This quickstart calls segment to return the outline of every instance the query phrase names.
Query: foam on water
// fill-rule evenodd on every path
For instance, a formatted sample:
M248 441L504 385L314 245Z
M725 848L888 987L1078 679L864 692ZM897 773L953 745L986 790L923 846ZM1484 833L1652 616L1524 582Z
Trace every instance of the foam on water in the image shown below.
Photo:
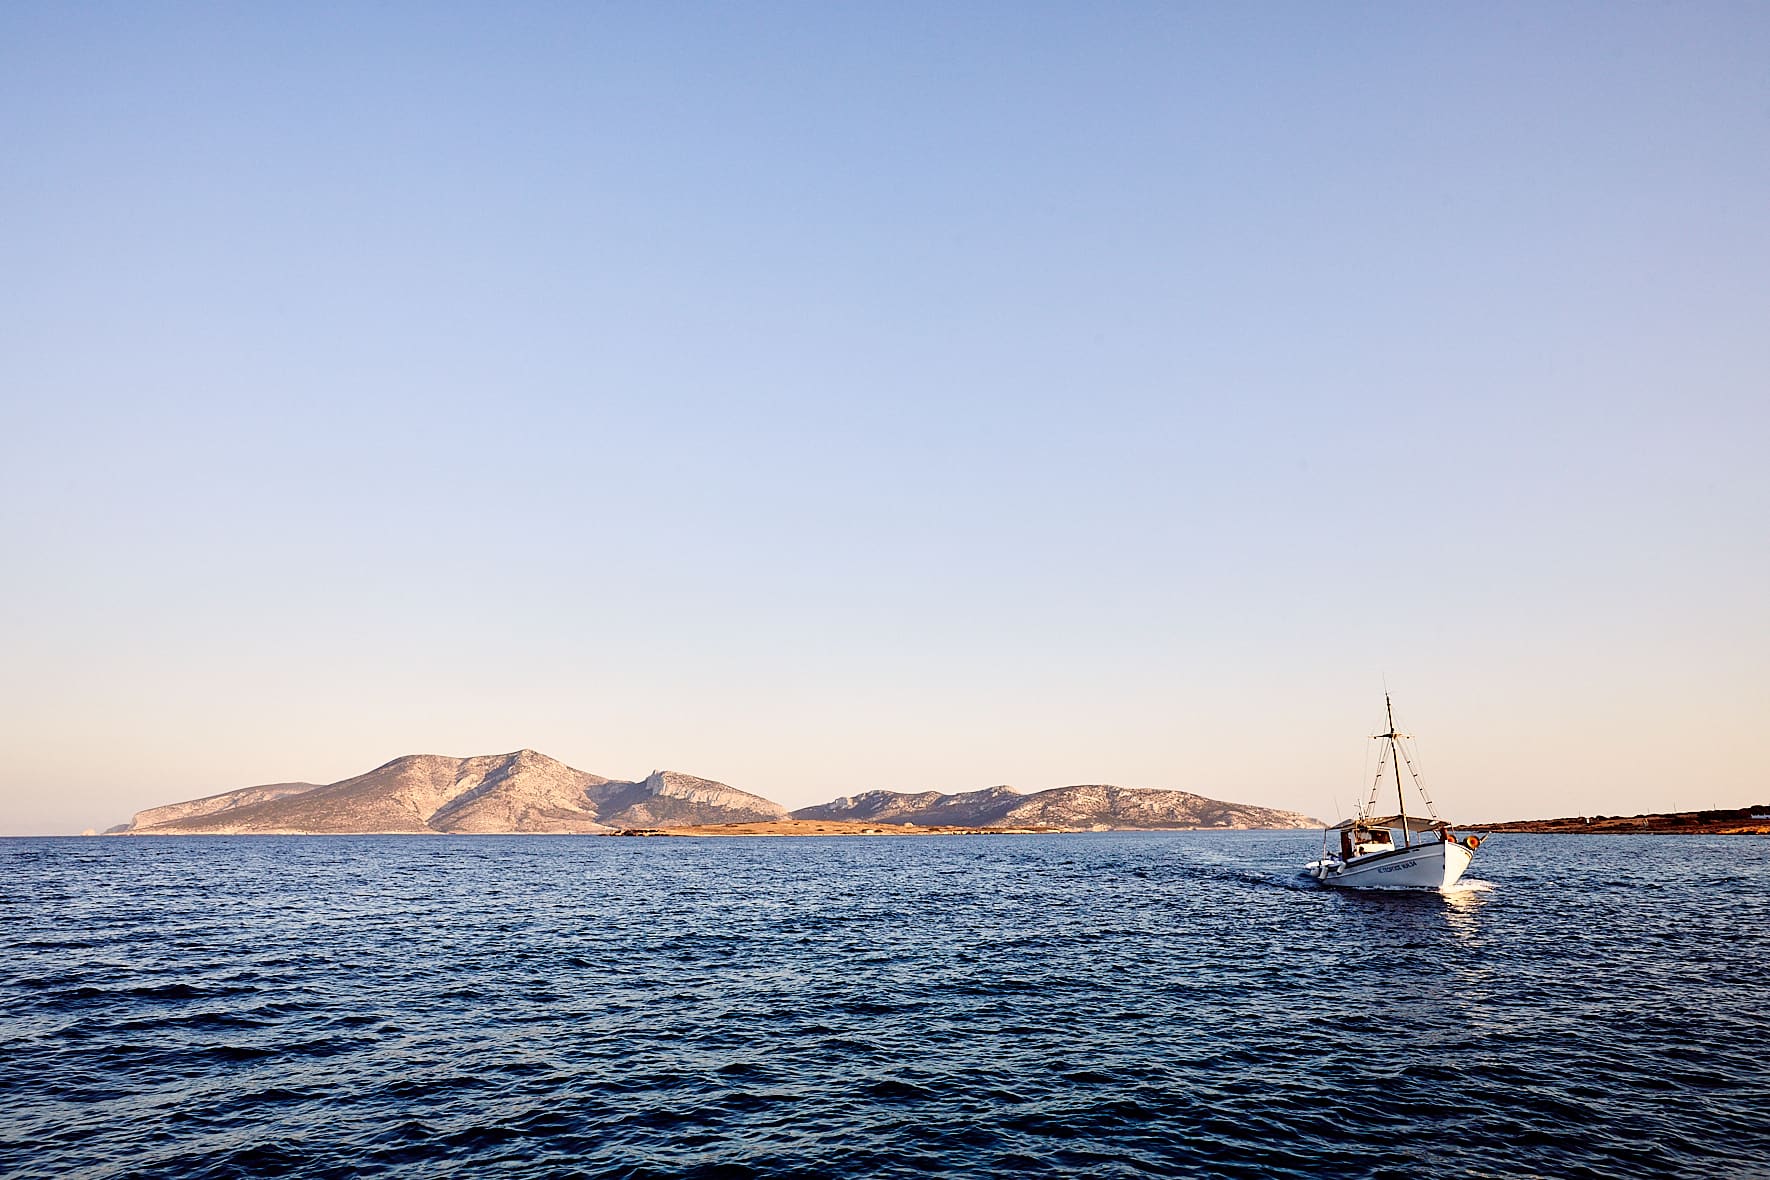
M1748 838L1516 837L1479 857L1483 875L1450 892L1362 894L1297 881L1318 837L1304 832L1086 836L663 841L580 838L434 838L0 841L0 1095L0 1173L9 1176L435 1176L469 1169L511 1176L1300 1176L1422 1173L1503 1176L1766 1175L1770 1076L1758 1058L1770 989L1770 842Z

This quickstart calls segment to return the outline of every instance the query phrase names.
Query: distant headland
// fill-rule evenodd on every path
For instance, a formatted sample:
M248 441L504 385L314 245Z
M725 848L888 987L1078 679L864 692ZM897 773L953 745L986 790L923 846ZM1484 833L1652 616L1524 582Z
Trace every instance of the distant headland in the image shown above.
M1653 813L1625 817L1598 815L1539 820L1528 820L1468 826L1484 830L1532 833L1641 834L1770 834L1770 805L1762 804L1738 809L1718 809L1673 813Z
M1299 813L1216 800L1182 791L1083 784L1024 794L1003 786L956 794L874 791L791 812L774 801L715 781L670 771L657 771L642 780L616 780L585 772L526 748L509 754L462 758L434 755L405 755L357 777L328 784L297 782L260 785L144 810L106 835L531 834L682 835L850 835L1189 829L1319 828L1321 822Z

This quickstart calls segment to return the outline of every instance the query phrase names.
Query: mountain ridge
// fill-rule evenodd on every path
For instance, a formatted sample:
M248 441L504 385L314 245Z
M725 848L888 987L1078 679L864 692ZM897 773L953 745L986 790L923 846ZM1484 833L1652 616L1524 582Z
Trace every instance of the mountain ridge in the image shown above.
M687 823L752 822L785 818L785 809L761 797L722 784L668 771L655 771L643 781L614 780L573 768L534 750L524 749L507 754L457 758L445 755L402 755L366 773L328 784L282 784L299 790L253 787L138 812L120 835L336 834L592 834L651 824L663 815Z
M1049 827L1078 829L1267 828L1314 828L1322 822L1300 813L1218 800L1182 791L1153 788L1125 788L1101 783L1052 788L1024 795L1007 786L956 794L873 791L794 811L794 819L867 821L902 825L963 824L1002 827Z
M1299 813L1217 800L1183 791L1091 784L1055 788L1024 794L1005 784L958 793L870 791L793 811L756 794L682 772L656 769L643 779L613 779L574 768L526 747L510 753L462 758L430 754L404 754L360 775L323 785L301 782L265 784L145 809L107 834L139 835L490 834L517 833L597 834L640 829L682 829L795 820L861 822L899 827L964 827L1060 830L1199 828L1306 828L1320 823Z

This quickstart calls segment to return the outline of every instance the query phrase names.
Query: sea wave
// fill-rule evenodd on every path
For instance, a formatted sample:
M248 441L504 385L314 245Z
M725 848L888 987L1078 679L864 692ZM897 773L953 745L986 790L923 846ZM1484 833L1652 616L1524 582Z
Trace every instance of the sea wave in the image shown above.
M0 1173L10 1176L433 1176L471 1168L511 1176L1319 1176L1431 1171L1465 1175L1694 1176L1765 1174L1767 1076L1757 1054L1770 983L1770 843L1737 838L1516 836L1479 855L1480 876L1445 894L1363 895L1321 888L1296 870L1313 852L1309 833L1190 833L965 838L624 841L592 838L0 841L0 870L20 886L1 901ZM1644 854L1657 866L1654 892L1636 877Z

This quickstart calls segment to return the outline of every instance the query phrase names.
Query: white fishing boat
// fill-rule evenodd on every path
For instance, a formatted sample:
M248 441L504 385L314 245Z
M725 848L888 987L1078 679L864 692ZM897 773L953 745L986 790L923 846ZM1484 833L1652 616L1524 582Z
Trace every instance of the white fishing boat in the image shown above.
M1440 890L1454 886L1468 868L1482 838L1473 834L1460 837L1449 824L1439 818L1414 766L1414 760L1404 743L1410 736L1397 730L1389 697L1385 694L1388 730L1372 739L1384 743L1369 798L1357 817L1324 830L1322 856L1304 867L1321 883L1340 888ZM1404 762L1425 806L1426 816L1409 815L1400 772ZM1382 817L1374 814L1384 779L1392 773L1399 813Z

